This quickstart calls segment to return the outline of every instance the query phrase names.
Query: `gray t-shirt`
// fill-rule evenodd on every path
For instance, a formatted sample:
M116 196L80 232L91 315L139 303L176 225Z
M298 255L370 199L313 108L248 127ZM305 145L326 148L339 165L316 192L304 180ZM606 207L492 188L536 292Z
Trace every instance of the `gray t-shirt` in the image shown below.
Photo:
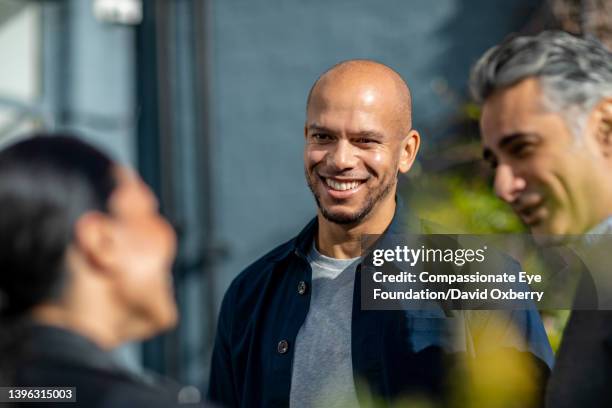
M351 324L355 270L360 258L346 259L335 259L320 254L313 245L307 257L312 269L312 278L310 307L305 321L297 335L293 362L290 399L290 407L327 407L334 408L359 406L356 394L353 376L351 352Z

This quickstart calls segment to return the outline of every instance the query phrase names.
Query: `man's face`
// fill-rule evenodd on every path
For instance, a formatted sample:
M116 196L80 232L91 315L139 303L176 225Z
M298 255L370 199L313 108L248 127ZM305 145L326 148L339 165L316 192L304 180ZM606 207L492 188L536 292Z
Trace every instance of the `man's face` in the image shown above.
M538 80L530 78L509 87L498 90L487 99L483 107L481 126L485 157L495 169L495 191L500 198L509 204L531 231L537 235L577 234L585 232L602 219L605 211L598 201L598 189L606 176L600 163L597 145L586 128L583 135L574 137L561 114L545 109Z
M115 268L113 277L118 300L123 308L129 310L133 323L142 326L142 335L151 335L175 325L177 318L177 311L173 291L171 269L176 249L176 237L172 228L164 218L159 214L155 197L138 176L122 168L118 173L119 185L113 194L109 203L114 243Z
M396 111L390 105L388 96L373 88L364 87L350 87L332 84L321 87L313 96L309 106L305 128L305 144L304 157L306 178L322 214L329 221L340 224L356 224L365 219L378 204L386 199L394 199L398 170L407 171L409 167L401 166L400 160L404 137L400 134L397 125Z

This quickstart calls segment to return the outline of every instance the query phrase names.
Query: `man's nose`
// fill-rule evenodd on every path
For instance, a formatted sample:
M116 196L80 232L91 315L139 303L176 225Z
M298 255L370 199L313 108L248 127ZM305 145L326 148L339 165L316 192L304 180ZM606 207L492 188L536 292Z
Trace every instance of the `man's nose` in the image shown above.
M329 159L330 165L334 167L338 170L345 170L350 169L355 167L356 165L357 158L355 154L354 147L348 140L341 139L334 146L332 152L331 150L328 157Z
M514 169L510 166L506 164L499 164L496 169L494 184L495 194L504 201L508 203L514 202L525 188L526 187L526 183L525 179L517 175Z

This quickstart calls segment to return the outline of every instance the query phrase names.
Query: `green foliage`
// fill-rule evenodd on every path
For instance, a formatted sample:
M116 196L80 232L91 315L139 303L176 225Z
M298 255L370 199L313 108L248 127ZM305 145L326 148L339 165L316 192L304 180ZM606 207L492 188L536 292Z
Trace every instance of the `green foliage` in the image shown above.
M412 180L411 185L405 191L410 207L422 218L440 226L448 232L477 234L498 233L515 233L524 231L520 222L504 203L493 194L491 187L487 186L484 180L477 178L470 180L460 175L441 175L437 174L429 175L422 174L417 180Z

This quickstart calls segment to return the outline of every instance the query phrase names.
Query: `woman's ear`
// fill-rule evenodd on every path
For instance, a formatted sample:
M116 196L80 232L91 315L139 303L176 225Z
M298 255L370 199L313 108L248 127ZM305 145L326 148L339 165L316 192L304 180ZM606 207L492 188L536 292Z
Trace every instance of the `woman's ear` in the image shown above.
M92 211L81 216L77 221L75 227L75 231L74 246L82 253L83 257L94 269L101 270L113 270L117 262L117 252L115 249L115 243L113 231L114 226L108 215L96 211Z

